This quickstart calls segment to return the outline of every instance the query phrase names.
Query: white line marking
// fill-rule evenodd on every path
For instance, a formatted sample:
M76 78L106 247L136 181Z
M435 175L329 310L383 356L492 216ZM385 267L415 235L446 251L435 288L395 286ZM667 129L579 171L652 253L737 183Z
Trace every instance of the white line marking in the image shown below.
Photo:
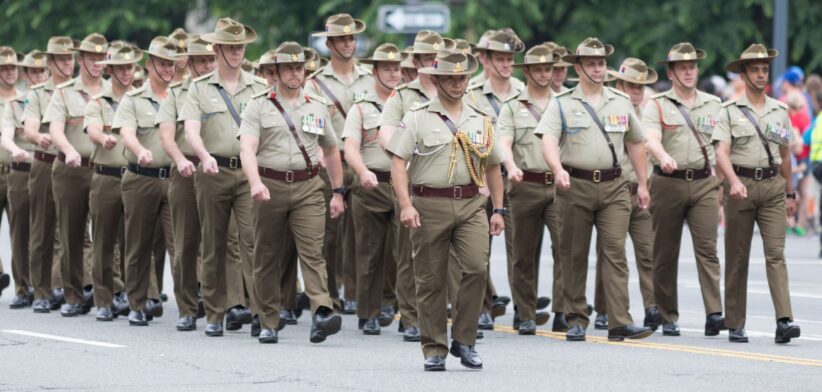
M41 338L72 343L82 344L100 347L111 348L126 348L126 346L116 344L72 338L26 331L18 330L3 330L3 332L7 333L20 335Z
M775 333L771 332L752 331L746 330L747 335L750 337L768 337L773 338ZM814 341L822 341L822 336L818 335L811 335L803 334L797 339L801 340ZM681 331L685 332L689 332L704 333L704 329L688 328L680 328ZM727 333L721 333L724 335Z

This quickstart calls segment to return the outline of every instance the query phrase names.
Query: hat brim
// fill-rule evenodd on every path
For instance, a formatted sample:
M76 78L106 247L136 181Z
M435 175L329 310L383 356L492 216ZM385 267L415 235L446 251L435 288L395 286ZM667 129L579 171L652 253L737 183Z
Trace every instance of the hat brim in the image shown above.
M700 49L696 49L696 57L695 59L691 59L685 60L686 59L666 60L661 60L656 62L657 65L667 64L679 62L685 62L700 61L704 60L707 56L706 52L704 50Z
M605 44L605 54L601 55L588 55L580 54L582 55L574 54L570 54L563 56L561 60L566 63L568 63L568 66L573 65L578 59L585 58L606 58L612 55L614 51L613 46L609 44Z
M71 55L77 53L75 49L80 47L80 41L76 40L72 40L72 48L62 51L49 51L47 50L42 53L44 53L48 55Z
M504 50L492 49L488 48L474 47L476 48L472 48L472 53L478 53L476 54L483 53L491 52L506 53L515 54L525 52L524 47L519 49Z
M313 37L332 37L341 36L354 35L359 34L365 31L366 25L364 21L358 19L354 19L355 27L353 31L347 32L317 32L312 34Z
M556 57L552 56L552 61L539 62L533 63L516 63L512 65L513 67L518 68L523 68L527 66L536 65L549 65L556 66L557 62L559 61L559 57Z
M760 58L738 59L729 63L725 66L725 70L729 72L738 73L742 73L742 65L748 62L765 61L771 63L778 55L778 51L775 49L768 49L768 56Z
M357 61L364 64L373 64L382 62L387 63L401 63L401 62L406 60L408 56L408 54L407 53L403 53L400 57L401 58L391 60L389 59L376 59L372 58L360 59Z
M136 54L132 60L106 60L95 62L99 65L121 65L136 64L142 61L145 52L140 51Z
M642 85L650 85L655 83L658 81L659 77L658 73L654 69L648 68L648 75L647 79L640 80L626 76L616 71L617 70L609 69L607 72L609 76L614 78L610 80L606 79L606 81L610 81L619 80L631 83Z
M150 52L146 51L145 54L149 55L149 57L156 57L164 60L173 61L175 62L181 60L181 58L177 56L177 54L171 56Z
M238 41L225 41L221 40L216 36L216 32L207 33L202 35L201 39L209 43L216 44L230 45L249 44L255 42L257 38L257 34L255 30L248 26L244 26L245 34L245 39Z
M468 61L468 66L465 70L458 72L449 71L445 71L432 67L425 67L418 69L418 73L435 76L442 75L442 76L449 75L472 75L477 71L479 67L479 63L475 56L469 56Z

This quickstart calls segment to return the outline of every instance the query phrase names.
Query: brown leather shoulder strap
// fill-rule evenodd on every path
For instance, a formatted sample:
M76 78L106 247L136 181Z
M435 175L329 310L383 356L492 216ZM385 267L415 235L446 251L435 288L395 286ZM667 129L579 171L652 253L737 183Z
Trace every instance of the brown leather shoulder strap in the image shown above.
M269 96L270 100L278 110L286 122L287 125L301 152L305 161L307 169L311 169L313 166L309 155L302 141L297 132L293 122L289 115L284 109L279 101L274 97Z
M675 106L684 118L693 135L697 140L699 144L704 160L704 166L706 169L709 168L710 164L707 148L702 137L696 129L695 125L694 125L686 108L680 103L671 99L669 99Z
M339 100L333 93L330 89L323 81L318 78L314 78L316 85L321 88L328 98L332 101L335 106L341 113L343 117L347 117L347 113Z
M755 128L760 139L765 149L767 154L770 167L774 167L775 163L768 141L762 132L758 121L748 108L741 106L736 106L747 118L752 124Z
M613 165L614 168L618 168L620 167L618 158L616 153L614 145L610 137L604 127L596 112L592 106L583 100L580 101L580 102L592 118L597 125L607 142L612 153Z

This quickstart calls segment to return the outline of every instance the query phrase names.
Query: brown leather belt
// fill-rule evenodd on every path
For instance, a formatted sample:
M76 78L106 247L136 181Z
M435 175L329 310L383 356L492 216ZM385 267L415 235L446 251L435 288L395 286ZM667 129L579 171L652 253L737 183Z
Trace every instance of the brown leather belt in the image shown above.
M372 171L376 176L378 182L383 183L390 183L391 181L391 172L376 171Z
M263 177L288 183L305 181L317 176L320 170L320 166L315 166L309 169L289 171L280 171L264 167L258 167L258 173Z
M734 165L733 166L734 172L739 176L754 179L755 181L759 181L769 179L775 177L779 172L777 167L755 168L750 168Z
M213 156L217 162L218 166L233 169L241 169L242 167L241 161L239 157L232 157L228 158L219 156Z
M81 157L81 162L80 167L94 168L94 164L90 158ZM57 156L57 159L61 162L65 163L66 159L66 155L64 154L65 153L59 152Z
M474 184L469 184L469 185L450 187L451 188L433 188L420 185L414 185L411 187L413 195L421 197L433 197L448 198L456 200L472 198L479 193L479 188Z
M629 186L630 194L632 195L636 195L638 192L638 184L636 183L630 183Z
M702 169L691 169L675 170L671 173L667 173L663 172L660 166L654 166L653 170L654 174L659 175L663 177L682 179L688 181L698 180L710 177L712 175L712 171L710 168Z
M523 170L523 181L533 183L544 185L552 185L554 182L554 177L552 173L548 172L542 172L544 173L536 172L532 172Z
M199 165L200 161L199 157L192 155L184 155L184 157L193 163L195 167Z
M621 177L621 168L614 168L602 170L588 170L580 169L568 166L563 166L570 176L575 178L582 179L596 183L604 181L612 181Z
M56 159L56 155L40 151L35 151L34 154L34 159L43 162L48 163L52 163Z
M20 172L30 172L31 170L31 163L29 162L12 162L10 166L11 170L17 171Z
M103 175L121 178L123 174L127 168L125 167L118 167L108 166L99 164L95 164L95 173Z
M170 173L170 167L150 168L146 167L142 167L138 165L133 163L128 163L128 170L133 173L143 176L161 179L167 179Z

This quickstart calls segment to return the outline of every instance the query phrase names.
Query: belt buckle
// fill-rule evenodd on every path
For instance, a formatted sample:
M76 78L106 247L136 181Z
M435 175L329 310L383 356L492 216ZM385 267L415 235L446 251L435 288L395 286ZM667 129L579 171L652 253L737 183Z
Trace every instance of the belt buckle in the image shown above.
M685 172L685 179L686 181L690 181L694 180L694 170L692 169L686 169Z
M462 199L462 187L460 186L455 186L453 189L453 198L454 200L458 200Z
M127 171L127 167L126 166L122 166L121 168L120 166L120 176L122 177L125 173Z
M759 181L760 181L763 179L763 175L764 173L762 168L755 168L754 171L754 180Z
M602 181L602 172L599 170L594 170L592 173L592 180L594 183L598 183Z
M552 173L550 173L546 172L544 175L544 181L545 185L549 185L553 184L553 177Z
M167 170L164 168L160 168L158 171L158 178L161 179L166 179L167 177Z
M236 157L233 157L229 158L229 168L233 169L237 169L238 167L238 158Z
M294 180L294 172L290 170L289 170L285 172L285 182L290 183L292 183Z

